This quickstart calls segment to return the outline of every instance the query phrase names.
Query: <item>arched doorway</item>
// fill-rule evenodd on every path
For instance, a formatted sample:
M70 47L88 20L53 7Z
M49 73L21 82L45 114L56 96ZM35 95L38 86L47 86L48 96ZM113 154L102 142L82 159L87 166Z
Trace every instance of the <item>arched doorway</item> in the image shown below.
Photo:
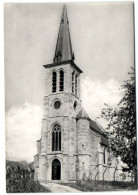
M60 180L61 178L61 164L59 160L58 159L54 159L52 162L52 180Z

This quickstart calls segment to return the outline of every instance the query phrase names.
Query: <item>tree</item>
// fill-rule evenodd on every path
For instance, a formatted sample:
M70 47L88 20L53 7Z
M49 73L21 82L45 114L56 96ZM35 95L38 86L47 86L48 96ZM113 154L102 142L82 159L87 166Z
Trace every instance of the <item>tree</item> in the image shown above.
M123 163L124 163L128 166L127 167L123 167L123 171L126 172L130 172L134 174L135 174L135 180L136 182L137 168L137 161L136 140L136 114L135 83L135 72L133 67L131 73L128 73L130 77L130 79L126 81L124 81L124 83L121 87L124 91L124 95L123 97L116 108L114 108L106 104L105 103L105 108L102 110L101 117L107 120L107 127L106 129L107 135L109 137L113 153L116 157L120 156Z

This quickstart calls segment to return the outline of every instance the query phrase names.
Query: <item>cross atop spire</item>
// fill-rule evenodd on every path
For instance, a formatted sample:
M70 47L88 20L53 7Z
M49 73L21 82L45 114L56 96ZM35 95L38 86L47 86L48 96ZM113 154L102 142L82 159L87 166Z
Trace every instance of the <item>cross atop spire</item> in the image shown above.
M69 29L69 23L67 15L66 5L64 5L63 8L63 10L61 18L60 26L58 36L57 43L56 47L55 54L53 61L54 63L68 60L74 60L74 55L72 49L70 34Z

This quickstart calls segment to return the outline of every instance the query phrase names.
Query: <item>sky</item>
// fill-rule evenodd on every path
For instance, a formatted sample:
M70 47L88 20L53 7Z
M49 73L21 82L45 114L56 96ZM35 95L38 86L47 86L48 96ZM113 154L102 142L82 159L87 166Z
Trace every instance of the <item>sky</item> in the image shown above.
M7 159L14 160L20 160L33 161L33 157L36 153L36 140L40 139L41 133L41 124L43 112L43 98L45 94L45 78L46 80L45 70L42 65L52 63L54 55L63 5L62 3L56 4L41 3L21 4L13 3L11 4L5 4L4 19L4 28L5 78L6 110L6 149ZM105 103L115 107L124 94L119 89L124 80L128 80L128 73L134 65L134 52L133 19L133 3L129 2L108 2L106 3L72 3L66 4L69 22L72 45L75 56L75 62L83 72L81 79L81 93L82 105L90 117L94 120L99 116L102 109Z

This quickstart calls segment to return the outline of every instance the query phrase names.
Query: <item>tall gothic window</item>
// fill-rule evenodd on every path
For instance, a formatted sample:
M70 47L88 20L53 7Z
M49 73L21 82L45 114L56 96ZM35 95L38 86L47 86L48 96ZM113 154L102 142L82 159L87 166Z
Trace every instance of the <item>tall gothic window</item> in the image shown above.
M60 76L59 87L59 91L64 91L64 74L63 70L60 70Z
M52 92L56 92L56 88L57 78L57 73L55 72L53 72L52 77Z
M52 151L61 151L61 127L57 124L55 125L54 126L52 130Z
M74 71L72 74L72 92L74 95Z
M78 75L76 75L75 80L75 94L77 97L77 92L78 88L77 90L78 82Z

